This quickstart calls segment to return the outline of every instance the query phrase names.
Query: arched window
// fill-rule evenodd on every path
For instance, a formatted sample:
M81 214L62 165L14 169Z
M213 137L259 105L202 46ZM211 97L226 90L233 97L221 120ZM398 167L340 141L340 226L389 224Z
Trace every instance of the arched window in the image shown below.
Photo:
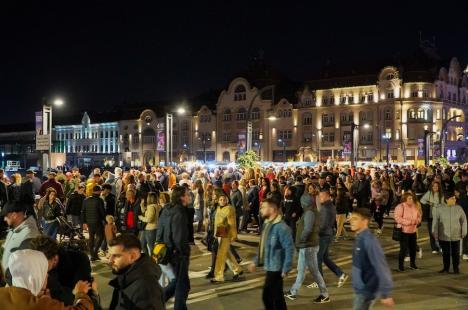
M230 160L230 153L228 151L224 151L226 152L223 152L223 161L225 162L229 162Z
M239 121L246 120L246 112L245 108L240 108L236 114L236 120Z
M260 109L258 107L254 107L256 108L253 108L251 114L251 118L252 120L256 120L260 119Z
M306 113L304 113L302 120L302 124L305 125L311 125L312 123L312 114L308 112Z
M391 120L392 114L390 109L386 109L385 111L385 115L384 116L385 120Z
M237 101L241 101L246 100L246 89L244 85L241 84L237 86L234 91L234 100Z
M230 121L232 120L232 116L231 111L230 109L226 109L223 114L223 120L226 121Z
M422 109L418 109L417 114L417 118L420 119L424 119L426 114L425 112L426 111Z

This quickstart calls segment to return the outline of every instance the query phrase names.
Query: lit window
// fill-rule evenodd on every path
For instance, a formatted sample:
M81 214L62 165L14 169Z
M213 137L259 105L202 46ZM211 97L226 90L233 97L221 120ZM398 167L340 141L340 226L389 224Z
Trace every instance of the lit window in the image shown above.
M387 94L387 99L393 99L394 97L394 92L392 91L388 91Z

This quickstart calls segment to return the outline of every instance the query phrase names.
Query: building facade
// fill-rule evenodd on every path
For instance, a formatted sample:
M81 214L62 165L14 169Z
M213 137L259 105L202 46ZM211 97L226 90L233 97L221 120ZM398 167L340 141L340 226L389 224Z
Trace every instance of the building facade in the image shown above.
M422 158L422 146L425 135L429 135L430 157L444 156L454 161L465 161L465 149L468 138L468 126L465 118L468 111L468 66L464 71L456 58L452 58L448 63L436 67L386 66L365 74L331 75L307 81L294 88L286 87L278 79L254 76L247 74L233 78L219 94L217 101L192 106L190 112L183 115L173 114L173 158L176 163L189 160L231 162L246 150L248 119L252 121L252 148L265 161L323 161L330 157L345 161L350 160L352 145L357 152L358 161L387 161L387 155L391 162L411 162ZM54 126L53 151L66 154L68 165L110 165L135 166L156 165L164 161L166 149L165 129L167 113L173 106L170 102L156 105L149 104L132 115L122 115L103 121L92 122L93 115L83 114L81 123L65 125L58 123ZM34 131L20 131L0 132L0 151L6 157L18 152L27 154L24 162L33 167Z

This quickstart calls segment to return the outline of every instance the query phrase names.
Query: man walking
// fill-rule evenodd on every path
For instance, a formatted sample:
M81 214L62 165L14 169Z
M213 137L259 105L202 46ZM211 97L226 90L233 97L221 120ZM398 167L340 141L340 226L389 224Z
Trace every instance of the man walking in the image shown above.
M297 272L296 282L284 296L294 301L296 299L296 295L304 280L307 267L309 270L313 276L320 290L320 296L315 299L313 303L326 303L330 301L327 289L323 278L319 270L317 258L317 255L319 251L319 238L320 222L319 213L315 204L315 202L307 192L301 198L303 213L297 224L296 237L296 247L299 251L298 255Z
M322 262L334 273L339 277L338 283L337 287L342 287L345 283L349 276L340 269L329 257L329 247L333 239L334 234L333 230L336 219L336 209L331 199L330 192L328 191L323 191L318 195L321 203L320 218L319 244L318 261L318 265L320 272L323 277Z
M380 298L383 305L390 307L394 307L394 302L390 295L393 285L390 271L382 248L378 240L368 227L371 216L370 210L366 208L358 208L353 211L350 221L351 229L356 232L356 238L353 249L352 268L352 282L355 293L353 308L355 310L366 310L371 308L376 299Z
M171 281L164 291L165 301L167 302L170 298L175 297L174 310L187 310L186 302L190 288L190 282L188 273L189 265L190 253L187 210L186 209L189 202L189 198L188 189L184 186L175 186L172 193L171 199L171 203L165 206L160 216L156 240L157 243L164 243L167 247L168 259L169 263L173 268L175 276L175 281Z
M280 310L287 309L283 293L283 279L292 268L292 259L294 255L294 244L290 229L287 224L283 221L280 209L277 200L270 198L266 198L262 203L261 210L261 214L265 219L262 230L257 257L254 258L254 263L249 266L249 272L255 272L256 266L263 266L266 272L265 282L262 296L265 309L271 309Z
M89 234L89 249L92 261L99 260L98 253L99 248L104 238L104 228L106 213L105 214L104 201L100 198L101 190L101 186L95 185L92 191L92 196L85 199L83 203L82 216L81 221L82 219L83 226L87 226Z
M109 260L114 273L118 276L109 282L110 286L114 288L112 299L109 309L114 310L140 309L151 310L161 310L165 309L162 290L158 281L161 275L161 271L158 265L153 262L150 257L141 252L141 244L137 237L131 234L122 234L109 242L109 252L110 256Z

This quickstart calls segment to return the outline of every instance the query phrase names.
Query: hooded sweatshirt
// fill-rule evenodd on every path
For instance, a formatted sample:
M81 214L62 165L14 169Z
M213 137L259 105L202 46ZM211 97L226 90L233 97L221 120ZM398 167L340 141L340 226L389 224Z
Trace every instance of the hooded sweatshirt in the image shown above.
M40 233L37 226L35 219L31 216L23 221L19 226L15 228L10 230L6 238L4 245L4 250L2 260L2 266L3 270L6 270L8 266L8 260L11 253L20 247L20 246L25 240L34 238L40 236Z

